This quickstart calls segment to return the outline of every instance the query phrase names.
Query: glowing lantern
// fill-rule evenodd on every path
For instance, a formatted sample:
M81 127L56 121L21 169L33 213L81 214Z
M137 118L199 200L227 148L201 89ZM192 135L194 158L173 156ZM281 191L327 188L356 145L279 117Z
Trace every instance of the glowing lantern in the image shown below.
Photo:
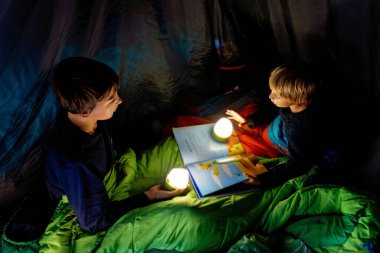
M228 139L232 134L233 132L233 126L231 122L228 118L222 118L218 120L214 126L214 130L213 128L214 134L217 138L217 139L224 140Z
M166 185L168 189L183 189L187 188L189 180L189 174L187 170L183 168L173 168L169 173L166 178Z

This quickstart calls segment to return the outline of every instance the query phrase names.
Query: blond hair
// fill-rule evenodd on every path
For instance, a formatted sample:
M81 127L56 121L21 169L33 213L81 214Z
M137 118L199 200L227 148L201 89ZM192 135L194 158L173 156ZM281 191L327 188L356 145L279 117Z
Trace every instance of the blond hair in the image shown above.
M298 104L305 103L310 104L312 100L319 82L316 78L315 74L313 74L313 71L306 66L295 64L288 64L286 65L280 66L273 69L270 74L269 81L269 85L271 89L276 91L279 96L286 98Z

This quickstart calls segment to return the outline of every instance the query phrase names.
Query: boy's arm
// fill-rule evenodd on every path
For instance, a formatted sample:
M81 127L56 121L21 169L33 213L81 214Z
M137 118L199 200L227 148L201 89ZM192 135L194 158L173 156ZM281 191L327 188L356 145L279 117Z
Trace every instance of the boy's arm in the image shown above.
M307 172L312 166L314 161L313 157L315 157L317 151L315 148L315 141L313 141L313 135L311 131L307 126L307 122L303 121L299 121L299 124L293 129L295 130L288 134L288 147L289 155L286 163L276 165L273 167L269 168L268 172L262 174L257 176L260 181L265 185L272 186L276 186L281 184L290 179L301 175Z
M80 227L85 231L92 233L106 229L112 225L115 221L128 211L138 207L144 206L149 203L147 196L142 193L121 201L111 201L103 184L103 180L93 173L91 169L82 163L72 163L62 168L62 186L63 184L70 204L78 219Z

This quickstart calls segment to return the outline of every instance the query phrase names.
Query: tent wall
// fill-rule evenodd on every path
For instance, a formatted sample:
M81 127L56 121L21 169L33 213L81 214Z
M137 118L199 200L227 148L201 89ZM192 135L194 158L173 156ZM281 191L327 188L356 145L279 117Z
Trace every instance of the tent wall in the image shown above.
M371 118L380 109L379 22L380 3L373 0L323 0L319 1L305 0L218 0L192 1L180 0L82 1L74 0L58 1L36 0L3 0L0 7L0 189L0 207L4 209L24 197L40 175L43 168L42 146L58 112L58 107L49 86L49 75L52 65L65 57L77 55L92 57L103 61L115 69L122 79L121 96L123 101L113 121L116 129L125 129L139 134L141 129L146 130L146 119L156 119L177 114L185 101L195 94L201 97L210 96L230 85L239 84L265 92L268 72L274 66L290 59L298 59L327 66L331 75L329 86L334 93L335 105L355 114L354 119L346 118L348 126L362 112L361 121ZM232 44L236 50L233 59L223 55L220 50ZM222 71L220 66L245 66L241 71ZM135 138L124 138L125 144L134 146Z

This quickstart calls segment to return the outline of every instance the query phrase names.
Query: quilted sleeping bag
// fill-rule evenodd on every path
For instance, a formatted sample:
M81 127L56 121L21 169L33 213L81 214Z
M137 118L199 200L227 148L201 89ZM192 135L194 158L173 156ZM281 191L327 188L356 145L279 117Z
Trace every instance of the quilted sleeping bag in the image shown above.
M43 236L39 240L30 242L12 242L3 233L3 252L10 252L144 252L324 252L375 252L380 236L380 205L370 195L340 186L312 184L316 169L312 167L309 173L288 181L283 185L270 190L259 190L248 193L223 197L198 199L192 188L185 196L179 196L169 200L154 203L145 207L135 209L123 216L109 230L94 234L90 234L81 230L74 214L65 198L60 202ZM183 166L176 143L171 137L139 157L130 149L121 157L119 162L127 173L126 178L119 178L113 169L107 176L104 182L112 199L122 199L142 191L154 184L162 183L170 168ZM262 159L263 163L276 163L285 161L281 159Z

